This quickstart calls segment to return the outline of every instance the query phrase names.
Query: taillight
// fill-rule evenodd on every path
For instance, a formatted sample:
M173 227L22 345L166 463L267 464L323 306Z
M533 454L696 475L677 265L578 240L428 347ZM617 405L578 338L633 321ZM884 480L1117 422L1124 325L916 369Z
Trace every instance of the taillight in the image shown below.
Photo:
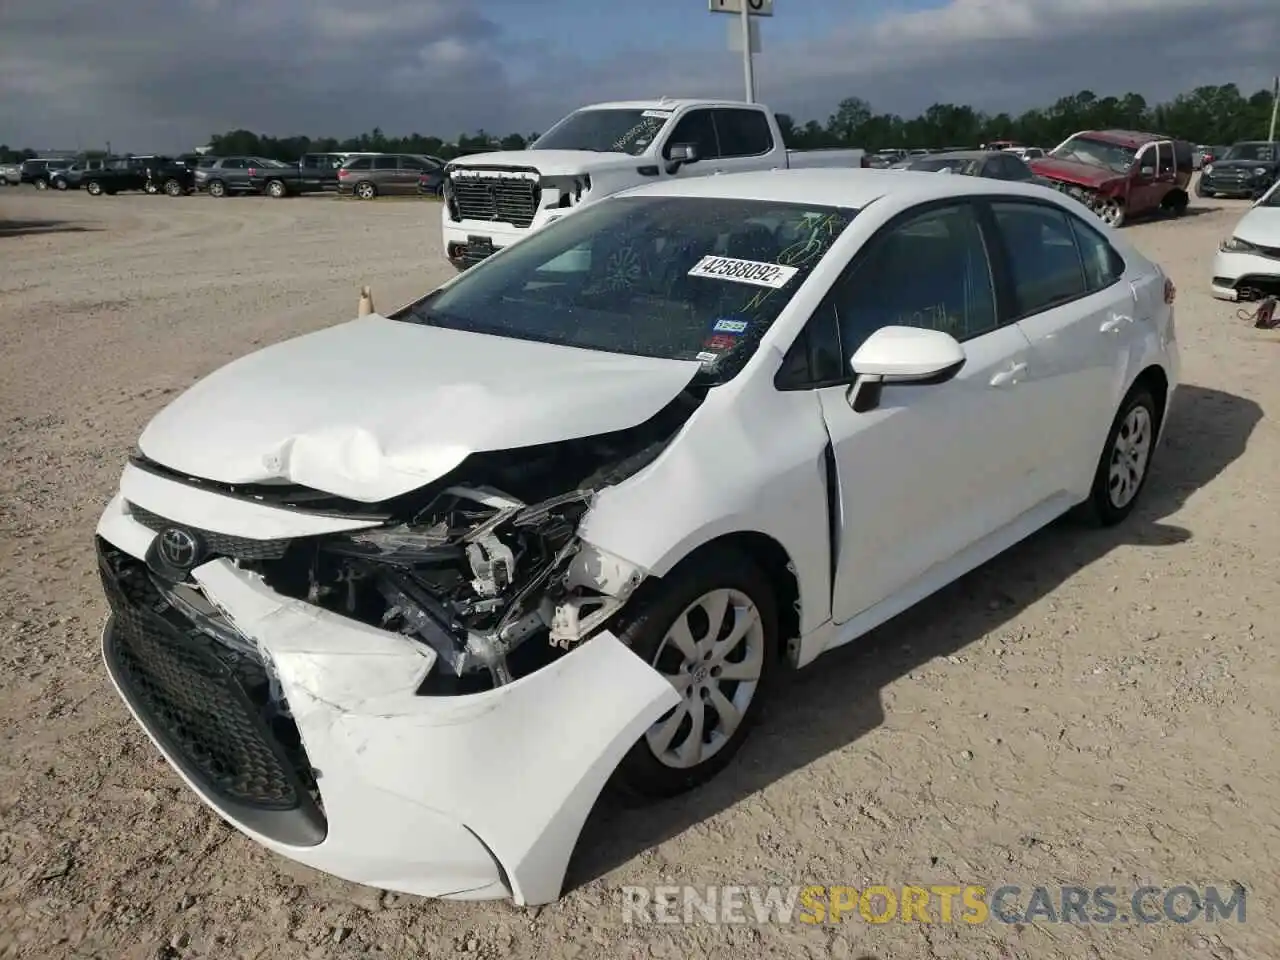
M1176 298L1176 287L1171 279L1166 277L1164 281L1164 302L1169 305L1173 304Z
M251 167L247 171L247 176L251 177L255 176L257 172L257 168Z
M340 179L348 176L349 172L346 168L338 168L337 175Z

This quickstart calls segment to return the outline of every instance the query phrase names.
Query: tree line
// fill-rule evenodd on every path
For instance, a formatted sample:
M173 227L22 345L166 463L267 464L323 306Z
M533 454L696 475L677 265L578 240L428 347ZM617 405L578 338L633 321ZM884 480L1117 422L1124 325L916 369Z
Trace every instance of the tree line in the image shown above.
M874 150L888 148L933 148L974 146L1000 138L1051 148L1078 130L1119 128L1157 132L1198 143L1221 144L1267 137L1273 106L1272 92L1264 89L1246 97L1234 83L1215 86L1202 86L1162 103L1150 104L1139 93L1100 97L1088 89L1059 99L1050 106L1031 109L1017 116L1008 113L988 114L966 105L934 104L916 118L874 112L870 104L857 97L844 98L825 123L813 119L802 123L782 112L776 116L788 147L796 149L849 146ZM240 129L212 136L208 142L214 155L251 155L293 162L307 152L363 151L426 154L448 159L476 152L523 149L538 136L514 133L499 137L482 130L450 140L417 133L394 137L378 128L350 139L298 136L276 137ZM16 150L0 144L0 160L24 159L37 154L31 150Z

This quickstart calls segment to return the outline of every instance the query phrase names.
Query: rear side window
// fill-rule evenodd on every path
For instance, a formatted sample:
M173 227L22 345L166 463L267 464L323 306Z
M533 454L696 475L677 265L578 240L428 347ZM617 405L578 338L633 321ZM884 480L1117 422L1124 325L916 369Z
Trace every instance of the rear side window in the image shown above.
M349 161L345 164L345 168L349 170L367 170L371 168L372 164L372 158L366 157L359 158Z
M1037 204L1010 202L996 202L991 205L1001 236L1014 287L1018 316L1024 317L1080 297L1088 292L1084 269L1067 212Z
M713 114L722 158L757 156L769 153L773 148L773 139L770 126L763 112L757 110L737 109L716 109Z
M1075 216L1067 215L1081 256L1088 290L1092 293L1107 288L1120 280L1126 270L1126 264L1122 257L1100 233Z
M382 156L373 158L373 170L395 170L399 168L399 158L395 156Z

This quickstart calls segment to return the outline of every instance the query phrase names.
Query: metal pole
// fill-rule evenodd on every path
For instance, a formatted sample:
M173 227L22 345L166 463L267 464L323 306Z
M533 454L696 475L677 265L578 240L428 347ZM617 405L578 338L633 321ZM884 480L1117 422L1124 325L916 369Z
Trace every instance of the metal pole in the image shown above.
M1276 138L1277 117L1280 112L1280 76L1276 76L1273 85L1273 105L1269 130L1268 141L1274 142Z
M746 102L755 103L755 90L752 53L750 39L750 13L748 0L740 0L740 16L743 50L743 62Z

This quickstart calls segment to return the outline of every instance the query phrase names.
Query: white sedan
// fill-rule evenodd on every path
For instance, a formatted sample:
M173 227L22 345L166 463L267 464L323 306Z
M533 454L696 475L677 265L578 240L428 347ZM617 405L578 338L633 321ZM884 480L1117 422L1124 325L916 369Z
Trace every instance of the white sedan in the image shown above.
M1231 236L1222 242L1214 261L1211 288L1212 295L1220 299L1235 301L1255 300L1268 296L1280 296L1280 181L1276 182L1254 205L1237 224Z
M867 170L802 170L666 181L584 207L389 316L372 315L263 349L230 364L185 392L148 425L97 530L101 571L112 613L102 637L106 665L119 694L177 772L220 816L273 851L350 880L419 895L539 903L556 900L582 823L609 779L635 796L666 797L704 782L730 762L778 675L853 640L1080 504L1110 525L1135 509L1178 377L1172 284L1159 269L1072 199L1034 187L972 178Z

